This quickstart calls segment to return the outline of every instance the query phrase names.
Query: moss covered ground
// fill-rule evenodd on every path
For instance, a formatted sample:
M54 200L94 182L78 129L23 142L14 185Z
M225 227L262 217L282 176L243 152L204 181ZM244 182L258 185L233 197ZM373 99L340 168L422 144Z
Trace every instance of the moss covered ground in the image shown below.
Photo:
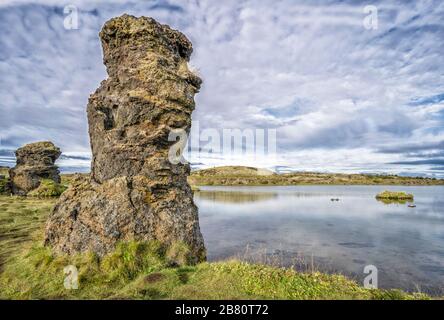
M397 200L414 200L414 195L403 192L384 191L384 192L379 193L376 197L378 199Z

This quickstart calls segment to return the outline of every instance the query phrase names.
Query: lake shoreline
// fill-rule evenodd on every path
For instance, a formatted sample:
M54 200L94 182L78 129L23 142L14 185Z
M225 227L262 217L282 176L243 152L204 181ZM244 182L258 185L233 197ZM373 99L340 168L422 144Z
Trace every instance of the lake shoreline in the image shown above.
M381 287L414 291L417 285L428 294L442 296L444 287L438 285L444 280L442 276L444 257L442 249L444 242L440 234L443 219L442 202L440 195L444 190L444 186L322 186L202 186L200 192L195 192L195 200L200 212L200 224L209 249L209 256L211 260L233 256L245 257L244 250L248 247L246 258L254 260L278 260L283 267L309 263L313 258L320 271L335 270L345 274L359 275L361 284L364 277L363 270L365 266L374 265L381 269ZM410 201L380 201L374 196L388 188L415 194L415 208L410 207Z
M195 189L204 186L306 186L315 186L319 185L340 186L370 186L375 185L398 186L435 186L444 185L444 179L417 177L408 177L393 175L350 174L336 173L304 172L298 172L278 174L266 169L237 166L226 166L192 171L188 179L189 184ZM89 173L62 173L61 176L63 185L68 187L75 176L89 177ZM0 167L0 174L8 178L8 168L4 167Z
M7 255L7 259L2 259L4 263L0 272L0 281L8 284L7 291L0 290L0 297L7 298L44 299L56 296L76 299L89 298L114 298L106 295L112 292L121 292L122 296L113 296L116 298L139 298L146 299L168 297L166 298L184 297L183 293L192 285L193 290L203 290L209 279L220 278L222 283L232 283L231 275L246 277L252 282L260 281L255 272L265 272L282 280L289 283L297 283L301 281L310 281L305 287L289 287L298 292L284 291L275 296L266 296L266 298L289 299L323 298L368 299L424 299L435 298L440 299L441 295L418 293L409 290L387 289L369 290L364 288L357 278L317 269L313 272L299 272L287 267L260 262L249 262L242 259L218 259L196 266L182 267L177 269L163 268L153 271L157 278L164 278L168 283L168 289L162 287L162 295L145 295L139 292L156 292L159 284L153 283L148 283L148 290L145 279L141 282L140 278L155 278L149 274L141 271L135 279L122 280L122 287L107 287L105 283L96 285L103 286L104 296L94 296L94 292L87 289L77 294L72 294L45 284L38 276L50 269L52 278L57 279L63 277L62 273L55 273L54 268L61 265L62 258L53 257L49 251L40 246L43 227L47 216L57 198L38 199L30 197L22 198L3 196L0 200L0 207L8 213L2 218L4 222L9 221L12 214L15 218L14 223L9 226L3 223L2 234L13 236L13 239L1 239L0 244L3 258ZM256 299L281 286L279 282L270 282L259 283L264 289L254 295L246 294L244 287L225 293L227 296L218 296L213 292L206 292L202 295L194 298L223 299L229 297ZM186 268L188 276L196 277L203 280L200 282L183 284L173 279L183 277L183 268ZM320 291L314 296L310 296L309 292L318 285L317 279L321 279L328 287L336 288L332 291ZM96 269L96 265L83 257L77 260L83 270ZM201 221L204 232L214 233L204 225L216 225L210 221L205 222L207 213L201 208ZM19 287L26 286L29 290L17 296L13 294L15 286ZM136 288L139 293L133 296L128 296L128 288ZM243 198L242 201L263 200L269 199L260 197L257 199ZM326 203L330 203L328 197L324 197ZM188 298L194 297L187 292ZM345 246L352 246L351 242ZM201 190L205 193L207 188ZM52 260L56 259L53 266ZM257 186L261 189L265 186ZM45 255L40 256L43 251ZM274 185L269 188L274 189ZM37 249L28 249L33 247Z
M0 195L0 206L3 210L1 217L2 233L11 237L0 239L0 256L2 263L0 274L0 299L155 299L201 299L210 300L241 299L245 300L270 299L302 300L309 299L392 300L431 299L440 298L417 292L408 293L397 289L366 289L356 281L343 275L316 271L308 272L299 272L289 268L276 267L260 263L250 263L235 259L222 260L194 265L171 266L162 254L159 254L155 243L122 243L116 250L101 260L90 254L83 254L74 256L54 255L49 248L42 246L43 227L47 216L52 209L55 199L18 198ZM63 285L65 276L63 270L66 265L75 265L81 274L78 290L66 290ZM14 221L10 220L11 215L15 217ZM133 261L146 261L141 264Z
M11 220L11 214L14 214L14 223L9 229L8 225L3 225L2 234L10 236L10 238L2 238L0 242L0 251L1 269L8 268L9 262L9 258L16 255L11 255L13 251L18 252L23 249L23 244L29 245L39 243L31 239L30 235L37 230L41 230L43 224L46 219L46 215L48 214L57 198L52 198L42 199L30 197L26 198L18 198L6 196L1 198L2 202L0 207L5 210L9 210L3 218L3 222ZM331 189L332 197L328 195L323 196L322 201L316 205L327 206L329 211L334 210L340 210L340 205L347 205L349 202L346 197L342 198L341 191L342 188L353 187L395 187L391 189L406 189L417 186L419 190L424 190L419 193L428 193L427 188L421 187L434 187L441 186L441 184L436 185L426 184L387 184L388 180L384 180L385 183L364 184L342 183L343 184L322 183L318 180L311 183L285 184L248 184L239 184L239 177L240 176L248 180L252 178L256 179L259 176L243 175L237 173L230 175L234 180L228 180L226 174L222 179L227 179L223 183L233 183L228 185L224 184L218 185L209 183L196 186L193 182L193 177L197 176L195 171L190 178L191 184L197 197L211 189L227 188L233 190L243 190L248 191L249 187L258 190L267 191L267 187L271 189L277 188L283 190L290 189L293 187L302 189L306 187L310 190L317 187L326 188ZM199 206L201 226L207 234L218 234L212 231L211 226L216 226L220 227L220 221L213 221L207 220L209 214ZM350 250L361 249L357 246L362 246L363 251L369 248L363 241L352 242L354 241L346 239L339 241L334 245L340 244L337 248ZM240 200L232 203L262 201L272 201L276 196L272 194L268 195L253 196L242 196ZM317 231L313 235L328 234L328 230L332 230L334 223L331 221L323 219L322 222L326 228L318 230L314 229L311 231ZM205 264L211 269L216 265L222 268L232 268L225 265L225 260L211 260L212 262ZM62 174L62 184L68 187L75 174ZM211 196L211 200L220 200L227 201L227 196L222 191L215 197ZM241 265L236 264L237 269L240 265L243 268L254 269L256 265L262 265L251 263L247 267L242 265L242 260L238 261ZM327 277L331 277L329 281L336 275L322 270L319 272ZM271 224L263 219L261 228L269 228ZM276 179L275 175L265 175L258 179ZM374 197L376 193L367 196L368 201L376 201ZM203 176L198 170L197 175L206 178L210 177L207 171ZM261 234L260 238L258 234L254 235L263 241L267 240L266 236ZM428 292L429 295L422 298L431 296L440 298L441 294L435 294ZM278 206L269 206L275 213L279 212ZM283 268L277 268L269 267L269 271L272 273ZM429 268L432 272L436 272L431 268L435 266L424 265L424 268ZM340 198L340 202L331 202L333 198ZM275 204L282 204L283 197L279 197L279 201ZM233 212L228 209L228 216L232 216ZM413 214L415 209L405 209ZM402 209L400 207L394 207L396 212ZM255 210L246 210L252 214L256 212ZM18 224L23 230L17 229L15 224ZM353 277L346 277L347 281L353 280ZM226 236L227 239L232 240L233 236ZM302 239L297 243L305 245ZM353 281L358 288L364 288ZM351 212L344 208L343 213ZM403 289L407 292L414 292L409 289ZM391 288L402 288L399 286L391 286ZM359 298L366 298L370 296L364 295ZM287 226L291 220L285 220ZM39 286L41 283L34 283L33 285ZM8 256L8 261L5 262L5 256ZM233 224L228 222L227 228ZM423 178L416 181L424 182ZM222 178L216 174L216 179ZM208 296L205 298L213 298L213 296ZM284 298L289 296L283 296L277 298ZM415 296L402 296L412 298ZM0 271L0 279L2 275L2 271ZM439 180L431 180L434 181L442 182ZM396 214L392 219L397 218ZM204 200L208 198L201 197ZM287 219L288 215L283 217ZM27 268L30 266L21 266ZM208 271L206 266L204 270ZM395 297L401 298L394 294ZM43 214L42 207L45 212ZM299 221L297 225L301 225ZM195 270L200 270L199 267ZM273 180L277 182L280 180ZM291 206L296 207L300 205ZM252 224L246 224L247 226ZM311 239L309 236L307 239ZM336 294L340 294L338 291ZM243 230L246 231L245 227Z

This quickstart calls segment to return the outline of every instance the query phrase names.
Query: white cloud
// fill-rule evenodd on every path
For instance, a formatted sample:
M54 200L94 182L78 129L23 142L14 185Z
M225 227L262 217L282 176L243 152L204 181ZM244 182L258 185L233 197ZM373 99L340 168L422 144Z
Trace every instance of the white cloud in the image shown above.
M425 98L442 94L444 90L444 65L439 63L444 47L444 4L440 1L416 1L374 2L379 11L379 30L366 30L362 24L366 2L350 1L334 2L281 0L277 1L159 1L27 1L11 0L0 3L0 27L9 31L0 39L0 103L4 117L0 120L2 140L16 145L35 139L51 139L68 151L87 151L88 145L85 111L88 96L105 76L97 33L107 19L125 12L136 15L149 15L182 31L192 40L195 50L191 63L204 78L204 85L197 99L198 105L194 115L202 127L227 128L277 127L279 149L283 154L282 161L304 169L310 166L296 154L302 153L320 169L331 165L330 151L341 166L383 166L387 162L398 161L402 154L382 154L377 151L383 147L443 140L443 102L413 106L409 103L416 98ZM77 5L80 10L80 30L63 30L63 16L59 9L66 3Z

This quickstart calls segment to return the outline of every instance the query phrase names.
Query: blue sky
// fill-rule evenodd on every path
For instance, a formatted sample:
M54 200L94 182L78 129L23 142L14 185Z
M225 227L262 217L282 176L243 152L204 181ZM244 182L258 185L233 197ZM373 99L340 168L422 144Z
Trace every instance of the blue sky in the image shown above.
M203 88L196 98L197 108L193 116L201 128L253 128L277 129L278 156L272 162L266 157L252 162L245 157L229 162L223 158L197 160L206 165L236 164L289 167L300 170L362 172L390 172L444 176L444 1L297 1L293 0L155 1L125 1L47 0L37 1L3 0L0 4L0 149L13 149L25 143L40 140L52 140L69 156L62 161L65 166L87 165L89 149L85 108L89 96L106 76L98 34L103 23L110 18L125 13L150 16L185 33L193 42L195 50L190 65L204 80ZM79 9L79 30L66 30L63 26L64 16L63 7L69 4ZM378 10L378 28L370 31L363 26L365 5L374 5ZM0 162L8 158L8 151L0 151Z

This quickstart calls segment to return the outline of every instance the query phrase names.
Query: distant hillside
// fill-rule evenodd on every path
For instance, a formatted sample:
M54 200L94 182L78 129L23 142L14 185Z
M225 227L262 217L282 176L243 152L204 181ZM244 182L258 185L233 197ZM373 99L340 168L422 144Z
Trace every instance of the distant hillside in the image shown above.
M253 186L264 185L368 185L444 185L444 179L402 177L394 175L375 175L353 174L320 173L304 172L296 172L292 173L278 174L266 169L260 169L252 167L234 166L224 166L194 171L188 179L189 183L193 186L234 186L249 185ZM62 174L62 183L66 186L70 184L74 174ZM81 175L87 176L86 173Z
M189 178L190 184L198 186L211 185L309 185L444 185L444 180L432 178L420 178L404 177L393 175L375 175L353 174L318 173L304 172L298 172L282 174L276 174L269 170L250 167L234 166L227 166L225 167L219 167L201 170L193 172Z
M255 176L259 175L264 176L276 175L273 171L267 169L263 169L251 167L237 166L224 166L220 167L216 167L202 170L195 171L195 175L214 176L234 175L241 176Z

